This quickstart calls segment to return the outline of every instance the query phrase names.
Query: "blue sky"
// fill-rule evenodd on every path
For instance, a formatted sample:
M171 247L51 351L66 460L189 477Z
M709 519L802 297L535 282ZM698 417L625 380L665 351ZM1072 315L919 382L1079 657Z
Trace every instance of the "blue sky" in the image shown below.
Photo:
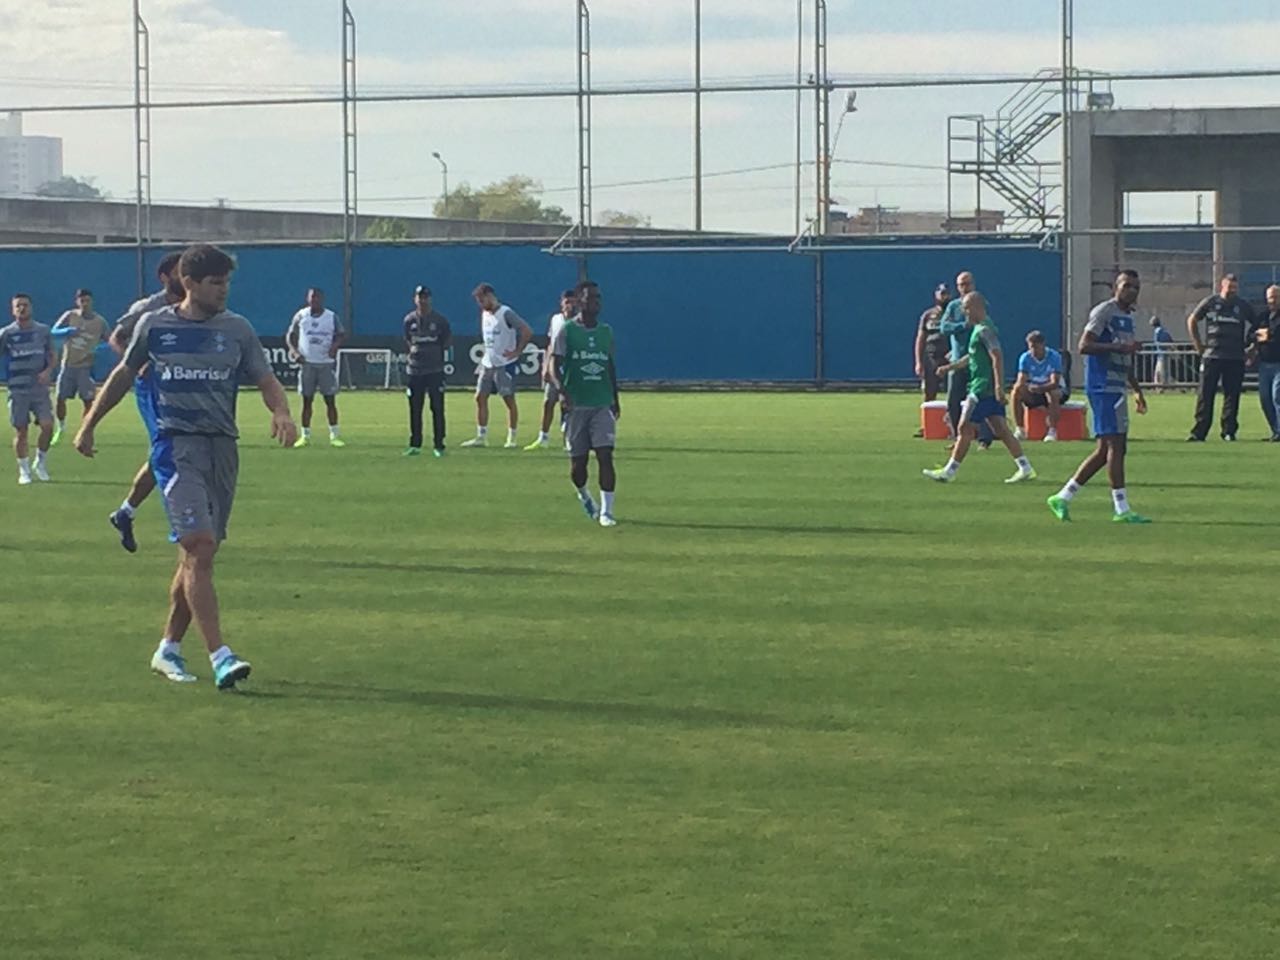
M514 173L528 173L545 183L547 201L573 207L575 117L571 101L377 106L361 108L362 193L366 210L394 214L425 213L441 187L433 149L449 160L452 181L480 184ZM355 0L360 29L361 81L365 90L570 84L574 76L574 0L470 0L465 4ZM332 107L155 113L155 199L336 210L341 194L340 114ZM167 98L333 90L340 80L337 1L142 0L154 41L154 97ZM898 73L1022 73L1058 63L1057 0L829 0L832 74L844 79ZM940 209L946 203L946 118L951 113L992 112L1013 87L863 92L837 146L833 194L844 204ZM131 81L127 0L0 0L0 102L67 102L127 98ZM1129 0L1122 4L1076 0L1076 64L1110 70L1275 65L1273 52L1254 40L1272 30L1280 12L1278 0L1233 0L1212 4ZM715 173L770 167L708 179L705 223L712 228L787 231L792 227L793 98L790 94L708 96L704 102L705 170ZM692 160L691 98L642 97L595 102L596 212L612 207L649 214L657 225L687 227L692 214ZM692 0L592 0L596 82L604 85L690 79ZM794 70L795 4L790 0L703 0L705 78L786 77ZM127 114L31 115L27 129L65 137L68 172L92 176L119 197L131 190L131 119ZM1128 83L1116 88L1118 107L1280 104L1280 83L1264 81ZM804 107L806 160L812 161L811 104ZM973 207L969 188L957 181L956 206ZM610 185L638 179L669 179L666 183L628 187ZM805 171L805 211L812 205L811 172Z

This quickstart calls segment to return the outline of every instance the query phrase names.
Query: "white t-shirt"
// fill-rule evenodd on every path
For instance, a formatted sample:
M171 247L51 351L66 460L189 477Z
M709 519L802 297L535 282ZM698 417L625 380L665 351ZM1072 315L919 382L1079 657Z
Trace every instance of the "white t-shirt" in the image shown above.
M551 317L548 331L549 345L554 345L559 334L568 319L561 313L556 313Z
M502 368L518 360L520 358L507 355L515 351L519 341L520 328L526 324L514 310L505 305L500 305L495 312L484 311L481 318L482 336L485 348L481 363L484 368Z
M290 326L286 339L291 339L295 329L297 333L298 351L307 364L332 364L334 361L330 354L335 338L343 331L343 327L332 310L326 309L318 316L313 315L310 308L306 307L296 313Z

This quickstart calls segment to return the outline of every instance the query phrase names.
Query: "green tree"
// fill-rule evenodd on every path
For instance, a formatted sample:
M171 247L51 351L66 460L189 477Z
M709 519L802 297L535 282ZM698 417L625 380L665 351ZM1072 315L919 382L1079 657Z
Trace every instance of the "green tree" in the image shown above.
M366 239L373 240L400 240L409 239L411 235L410 226L401 218L378 218L368 225L365 232Z
M532 223L568 224L572 221L559 206L544 205L541 199L542 185L540 181L524 175L513 175L475 190L465 181L436 203L433 208L436 216L456 219L487 220Z
M637 212L616 210L611 209L603 212L598 219L598 225L606 227L631 228L650 228L652 224L651 217Z
M36 191L36 195L41 197L75 199L104 199L107 195L93 183L93 178L77 178L69 176L64 176L56 180L49 181L39 186Z

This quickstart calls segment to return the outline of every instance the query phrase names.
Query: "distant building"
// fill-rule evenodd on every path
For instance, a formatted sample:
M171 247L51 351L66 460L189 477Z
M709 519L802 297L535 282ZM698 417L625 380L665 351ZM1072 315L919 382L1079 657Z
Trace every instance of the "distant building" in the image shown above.
M948 233L983 233L1000 231L1005 221L1005 212L996 210L983 210L972 216L949 216L944 211L908 211L893 207L862 207L853 216L833 209L831 219L831 232L859 235L892 234L914 235Z
M10 113L0 123L0 196L32 196L43 184L60 179L63 175L63 152L61 138L23 135L21 113Z

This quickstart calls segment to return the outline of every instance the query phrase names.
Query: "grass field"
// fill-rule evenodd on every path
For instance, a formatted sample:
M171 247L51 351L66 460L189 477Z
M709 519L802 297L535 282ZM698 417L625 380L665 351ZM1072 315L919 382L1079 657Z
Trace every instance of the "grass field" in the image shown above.
M169 685L148 673L172 563L157 502L140 511L141 552L126 556L106 524L144 450L136 415L122 407L103 428L93 463L57 447L49 486L0 485L4 671L0 671L0 958L162 958L1064 958L1274 958L1280 942L1277 597L1279 448L1251 441L1264 432L1254 396L1244 398L1246 443L1185 446L1191 399L1153 396L1153 414L1135 420L1129 487L1134 508L1157 519L1151 527L1114 526L1104 483L1078 498L1073 525L1059 525L1044 507L1088 445L1033 446L1040 482L1008 488L1004 453L973 454L956 484L942 488L918 475L941 460L942 446L911 439L915 400L906 396L634 395L620 432L618 528L604 531L580 515L561 454L452 450L447 460L403 460L403 397L344 396L346 449L270 450L258 399L246 395L240 498L218 574L227 638L256 668L243 693L217 694L196 636L187 642L200 685ZM469 398L453 395L451 444L470 435Z

